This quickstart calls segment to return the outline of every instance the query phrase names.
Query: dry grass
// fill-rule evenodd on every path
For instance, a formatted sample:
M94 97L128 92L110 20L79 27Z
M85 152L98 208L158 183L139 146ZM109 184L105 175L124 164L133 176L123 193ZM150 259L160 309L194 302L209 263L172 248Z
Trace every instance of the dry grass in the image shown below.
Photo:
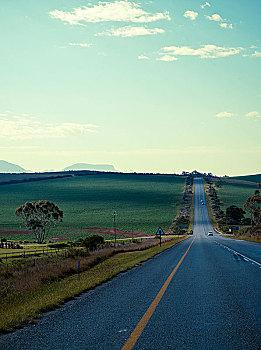
M13 273L11 277L5 279L3 275L0 282L2 289L1 301L0 303L2 314L0 321L0 332L8 332L31 321L35 318L39 316L41 312L49 310L58 306L75 296L104 282L116 275L131 268L178 243L188 237L181 237L165 241L160 248L157 240L136 244L131 244L122 248L109 248L93 253L89 256L83 257L68 258L64 260L29 268L25 271L19 270ZM78 265L78 261L80 261L81 267L81 273L77 275Z
M223 235L221 236L226 237L234 239L243 240L257 243L261 243L261 237L255 237L245 236L241 235L243 236L226 235Z
M204 185L204 189L206 201L207 208L210 219L212 225L216 230L220 230L218 226L215 218L212 211L210 202L208 194L206 187L206 184L204 180L203 181Z
M194 221L194 202L195 198L194 193L195 192L194 187L194 182L193 180L192 193L193 193L192 198L192 202L190 210L190 219L189 224L188 231L189 233L192 229L193 231Z

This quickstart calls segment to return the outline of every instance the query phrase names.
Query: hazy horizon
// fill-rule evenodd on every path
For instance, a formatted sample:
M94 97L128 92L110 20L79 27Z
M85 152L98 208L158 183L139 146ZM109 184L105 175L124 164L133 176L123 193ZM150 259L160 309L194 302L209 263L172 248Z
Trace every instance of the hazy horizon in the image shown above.
M112 164L119 171L174 173L197 170L221 175L261 174L259 161L261 154L261 89L260 84L261 44L260 39L261 25L260 18L261 2L255 1L250 3L242 0L220 1L187 1L169 0L141 2L125 0L103 1L68 0L64 3L58 0L40 0L36 2L14 0L1 4L1 73L0 146L2 159L33 171L58 170L75 163Z
M184 169L180 172L174 172L176 171L168 172L150 172L146 171L142 172L142 171L136 173L142 173L147 174L145 173L150 173L169 174L174 174L181 175L182 171L191 172L195 170L201 173L212 173L213 175L223 177L227 175L228 176L227 174L217 174L213 172L210 170L202 170L194 169L190 170ZM20 164L14 164L20 166L26 170L27 171L29 171L33 173L44 172L54 172L71 171L64 168L79 164L83 164L82 162L78 162L80 163L71 164L63 168L51 169L37 169L39 170L33 169L26 169ZM115 170L96 170L98 171L115 172L130 173L134 173L135 171L131 169L128 171L121 170L116 168ZM261 173L247 173L243 174L235 174L229 175L230 177L243 176L255 175L259 175ZM110 165L115 166L112 164L90 164L89 162L89 165L94 165L92 166L99 165ZM88 168L82 169L72 169L75 171L88 170ZM15 163L10 163L13 164Z

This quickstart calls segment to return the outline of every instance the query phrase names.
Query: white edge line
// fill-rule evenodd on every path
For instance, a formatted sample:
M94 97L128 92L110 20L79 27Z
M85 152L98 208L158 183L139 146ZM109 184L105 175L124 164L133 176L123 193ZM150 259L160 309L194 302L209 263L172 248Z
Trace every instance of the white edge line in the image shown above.
M244 260L248 261L252 261L250 262L257 264L261 269L261 264L250 258L245 256L242 254L230 248L229 248L226 246L218 242L215 242L218 244L229 250L234 252L234 253L243 257L244 259Z

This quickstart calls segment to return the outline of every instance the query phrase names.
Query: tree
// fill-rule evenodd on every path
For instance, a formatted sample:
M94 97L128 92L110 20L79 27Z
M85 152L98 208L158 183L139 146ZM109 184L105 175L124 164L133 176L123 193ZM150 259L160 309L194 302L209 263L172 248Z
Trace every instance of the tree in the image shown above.
M232 205L226 209L226 216L230 224L239 224L241 223L243 218L244 218L245 211L242 209L234 205Z
M261 199L260 192L259 190L255 190L254 195L247 198L247 199L244 205L244 209L247 210L248 210L252 217L254 222L257 226L261 226Z
M24 220L20 223L33 232L39 244L44 242L48 235L52 227L55 227L58 222L62 222L63 216L63 212L53 203L47 200L40 200L37 202L33 201L31 202L27 202L16 209L15 214L18 217L20 217Z

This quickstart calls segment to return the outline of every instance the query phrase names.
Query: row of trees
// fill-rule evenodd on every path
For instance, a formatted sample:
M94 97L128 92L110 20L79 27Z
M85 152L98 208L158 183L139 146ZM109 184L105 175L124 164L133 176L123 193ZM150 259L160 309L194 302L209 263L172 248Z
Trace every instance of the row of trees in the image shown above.
M228 231L228 226L233 225L240 225L251 226L249 231L254 232L257 234L260 234L261 226L261 198L259 190L255 190L254 195L248 197L242 209L234 205L227 207L225 213L221 208L221 204L216 191L214 187L210 178L209 178L204 180L207 182L207 191L210 201L212 211L216 219L218 224L224 231ZM246 212L250 214L251 218L245 216ZM261 187L261 184L258 186Z
M189 175L186 179L183 192L183 201L181 206L179 212L173 221L169 229L171 233L182 234L186 232L186 231L182 226L184 227L189 225L190 219L191 209L193 197L193 176Z

